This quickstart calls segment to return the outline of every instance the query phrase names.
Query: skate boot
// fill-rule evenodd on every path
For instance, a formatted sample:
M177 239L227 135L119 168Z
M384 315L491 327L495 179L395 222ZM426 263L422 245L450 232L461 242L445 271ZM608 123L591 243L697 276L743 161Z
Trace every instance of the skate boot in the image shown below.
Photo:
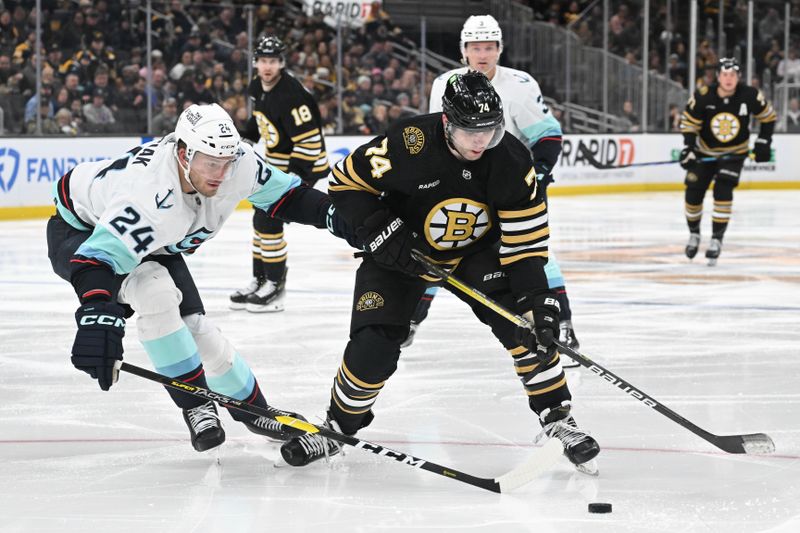
M716 238L712 238L706 251L705 255L708 260L708 266L712 266L716 265L719 256L721 252L721 239Z
M322 458L328 458L339 453L342 447L338 442L311 433L290 439L281 446L281 454L286 462L290 465L298 467L307 465ZM324 426L334 431L341 432L339 425L328 412Z
M565 320L560 322L560 336L559 341L572 350L578 350L580 346L578 339L575 335L571 320ZM581 365L564 354L560 354L561 364L563 368L573 368L578 367Z
M233 310L241 310L246 309L247 297L257 291L266 283L266 279L262 278L253 277L250 282L246 287L237 290L230 295L230 302L229 307Z
M221 445L225 440L225 433L221 425L215 404L211 400L197 407L187 409L183 409L183 416L186 423L190 430L192 444L195 449L200 452L208 450Z
M411 321L409 327L409 333L406 339L401 343L400 347L403 348L409 347L413 343L416 332L420 324Z
M298 435L298 430L293 430L284 426L273 418L265 416L254 417L254 418L241 421L247 429L256 434L264 436L275 441L286 441ZM303 416L293 412L284 411L267 405L267 409L275 416L287 416L305 421L306 420Z
M546 409L540 413L540 419L543 429L537 438L536 442L542 439L545 435L552 438L558 438L564 446L564 454L576 467L580 472L590 475L598 475L598 468L594 459L600 451L599 446L595 439L579 428L570 413L570 401L564 401L561 406L551 409Z
M685 254L689 259L693 259L695 256L697 254L700 242L700 233L690 233L690 237L685 249Z
M284 271L284 275L279 281L267 280L258 290L246 297L246 310L253 313L276 312L280 312L284 310L284 305L283 301L285 291L286 271Z

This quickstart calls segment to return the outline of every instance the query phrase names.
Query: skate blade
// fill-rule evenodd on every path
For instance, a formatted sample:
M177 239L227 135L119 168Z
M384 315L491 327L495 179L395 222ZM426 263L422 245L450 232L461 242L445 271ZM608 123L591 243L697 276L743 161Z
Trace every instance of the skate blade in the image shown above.
M232 310L245 310L248 304L244 303L237 303L231 302L229 305L229 309Z
M599 477L599 468L596 459L591 460L586 462L578 465L574 465L577 471L583 474L594 477Z

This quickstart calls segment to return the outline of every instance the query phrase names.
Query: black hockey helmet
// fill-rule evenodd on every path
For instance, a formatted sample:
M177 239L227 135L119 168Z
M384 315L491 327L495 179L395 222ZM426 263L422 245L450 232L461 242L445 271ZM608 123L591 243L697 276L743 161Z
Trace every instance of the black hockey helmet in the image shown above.
M504 133L504 118L502 101L489 80L484 74L476 71L470 71L463 74L454 74L447 81L442 101L442 108L448 122L447 140L451 140L452 131L451 127L459 128L468 132L495 131L495 135L490 144L489 148L496 146L500 141Z
M718 75L721 71L733 70L740 74L740 70L741 72L740 64L738 60L734 58L721 58L718 63L716 71Z
M277 36L271 35L267 35L260 40L254 49L253 54L254 58L265 57L275 57L283 59L286 46Z

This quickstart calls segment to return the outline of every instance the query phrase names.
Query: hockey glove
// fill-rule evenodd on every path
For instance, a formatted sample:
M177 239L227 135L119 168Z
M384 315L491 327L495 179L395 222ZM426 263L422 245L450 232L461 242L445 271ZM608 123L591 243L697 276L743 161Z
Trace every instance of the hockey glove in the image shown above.
M517 299L517 309L522 310L533 310L533 330L523 326L517 326L515 333L516 341L534 354L537 361L540 365L540 370L546 366L556 354L557 347L553 342L559 338L559 316L560 308L557 300L552 293L547 292L534 295L524 294Z
M363 249L372 256L373 260L381 266L415 276L427 274L427 270L410 256L412 250L416 249L427 255L430 250L426 243L414 232L407 225L403 220L387 210L383 210L375 213L366 219L363 226L356 230L357 239L363 243Z
M769 162L771 159L771 139L765 139L760 137L756 139L754 149L754 158L755 162L760 163Z
M116 380L114 365L118 360L122 360L123 350L122 341L125 331L124 309L118 304L107 302L92 302L82 305L75 314L78 329L72 349L71 363L78 369L88 373L91 377L97 379L101 389L107 391Z
M684 146L681 152L679 157L679 161L680 165L683 169L688 170L693 166L697 159L696 154L693 148L689 146Z

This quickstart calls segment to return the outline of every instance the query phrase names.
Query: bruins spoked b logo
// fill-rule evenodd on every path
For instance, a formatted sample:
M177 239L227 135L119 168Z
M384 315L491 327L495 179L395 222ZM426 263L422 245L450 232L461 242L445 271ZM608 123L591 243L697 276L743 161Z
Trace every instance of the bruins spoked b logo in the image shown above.
M356 305L356 311L365 311L378 309L384 306L384 298L376 292L372 291L368 291L360 297Z
M264 138L267 148L273 148L278 145L280 139L280 135L277 129L267 117L262 113L258 111L254 111L253 115L255 116L260 136Z
M441 202L432 208L427 217L425 224L426 239L431 246L438 250L448 250L468 245L482 237L492 226L488 213L488 206L470 199L462 198L452 198Z
M740 130L740 123L737 117L730 113L726 112L722 112L714 116L711 120L710 127L715 137L721 142L728 142L736 137Z

